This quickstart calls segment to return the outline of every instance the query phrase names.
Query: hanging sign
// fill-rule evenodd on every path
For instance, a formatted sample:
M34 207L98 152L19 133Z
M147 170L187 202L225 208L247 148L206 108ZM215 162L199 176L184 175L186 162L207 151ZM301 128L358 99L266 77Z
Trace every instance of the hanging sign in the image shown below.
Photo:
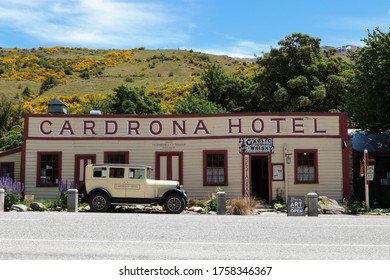
M368 165L367 168L367 181L373 181L374 179L374 177L375 165Z
M273 138L240 138L239 141L239 147L240 153L274 153Z

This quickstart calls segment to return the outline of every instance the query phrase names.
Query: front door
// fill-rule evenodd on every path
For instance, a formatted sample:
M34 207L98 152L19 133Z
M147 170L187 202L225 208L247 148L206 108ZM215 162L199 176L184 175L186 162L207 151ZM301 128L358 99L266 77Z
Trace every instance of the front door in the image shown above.
M75 183L77 184L77 188L80 190L85 184L85 169L86 165L95 163L96 161L96 155L76 155L75 158Z
M269 203L269 163L268 156L251 156L251 169L250 167L251 175L251 182L252 196L258 199L262 199Z
M182 164L183 152L156 152L156 179L163 180L176 180L183 184L183 180L182 176L183 172L183 162Z

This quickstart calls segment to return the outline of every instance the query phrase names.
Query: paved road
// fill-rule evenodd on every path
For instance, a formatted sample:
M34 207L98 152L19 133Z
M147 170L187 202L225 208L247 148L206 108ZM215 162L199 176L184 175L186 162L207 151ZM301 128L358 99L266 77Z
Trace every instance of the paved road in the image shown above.
M99 260L108 259L114 260L125 259L164 259L168 260L179 259L218 259L225 260L229 259L320 260L334 259L338 260L359 259L390 260L390 216L347 216L343 215L311 217L288 217L282 214L264 214L257 216L233 216L148 214L120 213L70 213L29 212L25 213L0 213L0 260L63 259L71 260L82 259Z

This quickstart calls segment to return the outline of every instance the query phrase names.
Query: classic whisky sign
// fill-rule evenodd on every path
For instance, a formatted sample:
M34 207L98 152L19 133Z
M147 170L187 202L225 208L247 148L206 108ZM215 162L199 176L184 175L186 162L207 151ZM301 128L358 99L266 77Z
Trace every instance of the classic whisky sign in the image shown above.
M271 138L240 138L239 141L240 153L274 153L273 139Z

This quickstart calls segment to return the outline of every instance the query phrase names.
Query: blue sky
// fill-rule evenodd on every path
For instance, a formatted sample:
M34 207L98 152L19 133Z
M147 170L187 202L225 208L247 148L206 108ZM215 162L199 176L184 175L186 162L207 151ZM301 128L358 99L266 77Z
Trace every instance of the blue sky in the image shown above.
M321 45L342 46L351 44L363 46L361 39L367 38L367 29L378 27L385 32L389 32L390 22L390 0L276 0L117 0L0 0L0 46L7 48L25 48L58 46L115 49L130 49L143 46L148 49L184 49L240 57L250 57L269 51L271 47L278 47L277 42L294 32L299 32L321 38Z

